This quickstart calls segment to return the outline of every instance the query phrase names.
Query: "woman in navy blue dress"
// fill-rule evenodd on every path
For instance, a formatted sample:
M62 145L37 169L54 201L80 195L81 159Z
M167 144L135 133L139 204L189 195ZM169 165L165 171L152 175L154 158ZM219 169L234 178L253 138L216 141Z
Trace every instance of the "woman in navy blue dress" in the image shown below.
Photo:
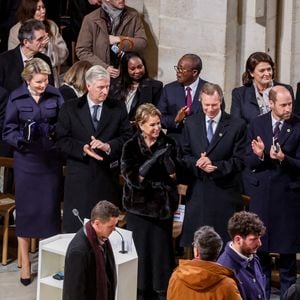
M49 67L42 59L34 58L27 63L22 73L24 83L18 88L12 92L9 98L6 110L3 132L3 139L14 147L15 194L16 198L16 231L21 252L22 261L21 280L22 284L27 285L31 282L30 275L30 265L28 249L30 238L44 238L60 233L60 212L62 165L58 153L55 148L54 138L54 131L59 110L63 102L63 98L57 89L48 84Z

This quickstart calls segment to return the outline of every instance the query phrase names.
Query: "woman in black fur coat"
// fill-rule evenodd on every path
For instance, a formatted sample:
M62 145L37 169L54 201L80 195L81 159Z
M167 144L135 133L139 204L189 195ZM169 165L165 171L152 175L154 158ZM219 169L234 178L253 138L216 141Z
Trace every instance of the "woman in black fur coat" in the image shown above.
M138 130L135 136L124 145L121 163L121 170L126 182L124 187L123 204L127 212L127 229L133 231L133 237L139 258L138 277L138 287L139 299L165 299L165 295L168 285L168 281L174 267L175 262L173 253L172 236L173 212L177 209L178 203L178 197L176 185L176 147L175 142L161 131L160 112L153 104L148 103L140 105L137 111L135 120Z

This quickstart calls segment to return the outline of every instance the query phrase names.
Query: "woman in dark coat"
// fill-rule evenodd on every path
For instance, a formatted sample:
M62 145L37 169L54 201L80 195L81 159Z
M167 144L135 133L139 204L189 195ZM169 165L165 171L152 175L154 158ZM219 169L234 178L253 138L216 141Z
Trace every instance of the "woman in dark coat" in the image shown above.
M58 90L48 84L49 67L42 59L34 58L26 64L21 76L25 81L21 86L11 93L6 110L3 132L3 139L14 147L14 161L16 208L16 232L21 252L22 261L21 280L22 284L27 285L31 282L30 275L30 264L28 250L29 238L46 238L60 232L60 212L62 165L54 145L54 129L56 124L58 112L64 100Z
M156 106L162 91L163 86L162 82L149 78L145 62L143 58L137 53L131 52L127 52L122 58L120 69L120 76L117 80L113 81L112 85L110 89L110 98L118 99L126 104L128 114L130 122L134 121L135 116L138 106L144 103L152 103Z
M243 86L233 89L232 94L231 115L245 120L247 124L253 119L259 115L264 114L270 111L269 102L269 92L273 85L284 85L290 92L293 100L294 98L293 88L290 85L284 84L274 81L274 74L275 76L274 67L275 65L272 59L267 53L261 52L255 52L250 55L246 63L246 69L242 76Z
M86 61L77 61L77 62L73 64L71 68L65 73L64 78L63 77L64 82L60 88L59 89L65 101L67 101L81 97L85 93L87 92L86 84L85 79L85 75L86 71L93 65L90 62Z
M172 240L172 230L173 212L177 209L178 203L178 198L175 178L176 174L175 161L176 163L176 150L175 142L161 131L160 112L153 104L148 103L140 106L137 110L135 121L139 129L135 136L124 145L121 163L121 172L125 179L123 199L123 205L127 212L127 229L133 230L133 237L139 258L138 275L138 290L140 299L164 299L168 284L168 281L174 266L174 258Z

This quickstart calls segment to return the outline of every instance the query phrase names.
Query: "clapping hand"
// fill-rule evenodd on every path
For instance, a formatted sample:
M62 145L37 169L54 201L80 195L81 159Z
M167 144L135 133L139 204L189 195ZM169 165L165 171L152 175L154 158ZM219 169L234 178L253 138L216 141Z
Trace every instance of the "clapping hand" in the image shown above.
M264 155L264 152L265 146L262 140L258 135L257 138L252 140L251 144L252 148L254 154L256 155L261 159L263 159Z
M202 170L207 173L211 173L215 171L217 168L217 166L214 166L209 158L206 153L206 152L202 153L201 154L201 155L199 159L198 159L196 163L196 167L200 168Z

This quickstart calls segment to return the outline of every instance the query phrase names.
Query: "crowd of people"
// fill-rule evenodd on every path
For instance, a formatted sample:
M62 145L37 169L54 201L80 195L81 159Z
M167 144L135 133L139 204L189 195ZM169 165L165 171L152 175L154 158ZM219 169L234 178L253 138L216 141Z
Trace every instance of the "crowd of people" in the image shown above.
M85 7L86 15L78 17L72 40L76 45L77 61L67 71L60 81L60 67L67 59L69 50L55 22L47 18L45 4L40 0L21 0L16 16L16 24L10 29L7 51L0 54L0 128L2 132L0 155L14 157L14 169L16 204L16 229L22 257L21 284L28 285L31 281L28 247L30 238L47 238L60 232L77 233L69 248L66 259L64 299L113 299L116 281L113 256L107 238L115 228L120 209L126 212L127 229L131 230L139 258L138 271L138 300L184 299L188 293L188 299L210 299L219 295L224 299L270 299L271 253L279 253L279 263L281 298L296 281L296 253L300 251L299 224L300 206L297 201L300 195L300 97L295 99L292 86L275 81L275 63L266 52L253 52L247 60L241 87L233 88L230 113L226 113L223 92L219 85L202 79L202 61L198 54L187 53L180 58L175 66L176 80L163 86L162 82L149 77L143 53L147 40L142 20L136 10L125 5L125 0L86 1L74 1L75 7ZM172 235L173 215L178 206L177 184L187 184L186 206L180 245L193 248L194 259L180 262L172 275L175 265L174 249ZM83 278L87 284L76 295L71 294L70 287ZM92 218L84 228L72 214L75 207L83 218ZM242 194L250 196L250 202L245 211ZM64 203L61 227L60 206L62 199ZM125 180L121 188L120 175ZM62 170L66 164L64 180ZM83 265L84 260L90 261L88 265Z

